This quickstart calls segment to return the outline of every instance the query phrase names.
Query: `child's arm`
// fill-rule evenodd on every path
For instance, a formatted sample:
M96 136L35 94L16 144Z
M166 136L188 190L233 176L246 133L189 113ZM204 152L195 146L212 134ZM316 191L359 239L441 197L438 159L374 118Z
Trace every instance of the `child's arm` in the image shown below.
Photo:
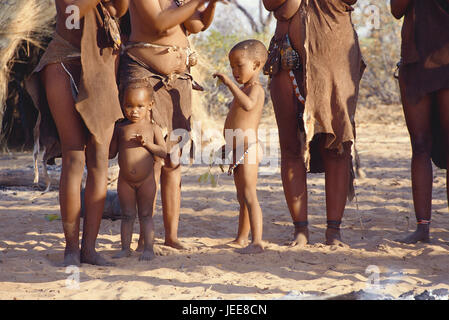
M274 15L276 19L282 21L286 21L293 17L298 10L301 4L302 0L287 0L283 5L274 11Z
M195 34L206 30L212 23L215 13L216 6L217 2L221 1L223 0L210 0L208 5L205 9L204 6L199 7L196 13L189 19L184 23L185 28L191 33Z
M229 77L224 74L218 73L214 74L214 78L219 78L230 90L234 97L236 103L240 106L246 111L250 111L257 107L258 107L259 95L260 91L256 90L250 90L249 95L248 95L239 88Z
M153 142L148 141L148 139L140 134L136 134L135 137L140 144L146 149L154 155L164 159L167 155L166 147L165 142L162 136L162 133L160 129L156 124L154 127L153 125L154 131L154 137Z
M401 19L404 15L406 12L412 1L410 0L391 0L391 12L393 16L397 19Z
M125 15L128 10L129 6L129 0L111 0L107 1L102 1L105 2L105 6L106 8L113 17L118 18L123 17L121 16Z
M118 129L117 124L114 129L113 136L110 144L109 153L109 159L114 159L116 156L118 152Z
M155 125L153 126L154 130L154 142L157 147L158 145L159 150L157 154L155 151L155 155L161 158L166 158L167 156L166 144L164 138L162 134L161 128L157 125Z
M162 33L178 25L182 24L192 16L200 6L209 1L210 0L192 0L182 6L175 8L171 8L164 10L161 9L159 1L153 0L150 1L146 0L132 0L137 10L143 21L147 21L147 24L152 26L158 33Z

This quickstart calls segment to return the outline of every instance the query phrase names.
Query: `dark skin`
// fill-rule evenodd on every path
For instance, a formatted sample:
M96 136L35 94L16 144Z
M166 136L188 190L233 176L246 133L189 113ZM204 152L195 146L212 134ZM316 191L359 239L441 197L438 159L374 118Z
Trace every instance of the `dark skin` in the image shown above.
M431 158L432 141L431 112L432 105L436 103L438 108L440 123L442 129L446 153L449 147L449 89L444 89L431 93L424 97L417 103L413 104L408 101L405 95L405 87L404 80L400 72L399 79L404 115L411 140L412 152L411 167L412 189L413 199L416 219L431 220L432 185L433 181L433 176ZM430 242L430 233L429 224L418 224L416 231L398 241L405 243L412 244L419 242ZM391 13L398 19L402 18L408 11L412 2L411 0L391 0ZM447 194L449 199L449 192L448 183L449 179L447 174L446 181Z
M307 221L307 196L306 169L304 164L304 160L301 156L301 141L297 138L298 126L297 121L292 121L292 119L296 119L298 111L298 104L289 75L288 71L280 69L277 74L272 77L270 88L271 96L273 102L277 124L278 124L281 154L281 177L283 185L284 193L291 217L294 222L302 222ZM275 35L277 39L284 37L289 31L289 27L293 16L301 5L301 1L295 0L297 9L282 13L282 17L278 10ZM293 240L289 244L292 246L298 246L302 247L308 243L309 234L307 227L295 227ZM264 0L263 2L266 9L272 11L276 11L286 5L287 0ZM289 38L292 40L300 36L299 28L293 28Z
M166 147L160 128L152 124L150 118L150 111L153 105L153 101L147 88L129 89L125 91L124 97L123 110L128 121L117 125L111 144L109 157L114 158L118 152L120 170L117 188L122 213L121 234L122 250L114 258L126 257L131 255L130 247L132 239L134 221L137 213L139 218L143 238L142 253L139 260L148 261L155 257L153 249L154 241L153 205L156 193L156 184L154 176L154 156L166 157Z
M79 114L76 110L69 77L60 64L50 64L41 72L41 78L45 87L50 110L56 125L61 142L62 154L62 167L59 190L60 208L66 243L64 255L64 266L86 263L96 265L113 265L96 252L95 246L103 211L107 188L107 177L109 144L99 144L87 130ZM95 7L100 1L72 1L56 0L57 12L57 32L73 44L80 48L82 30L65 30L65 7L72 4L80 6L81 19L87 12ZM85 194L85 214L82 241L80 250L79 242L81 203L80 195L81 183L85 165L87 165L87 176ZM117 9L116 13L122 13L128 2L127 0L109 2L108 7ZM105 136L111 139L113 131L113 124L105 133ZM80 77L76 74L74 70L74 77ZM66 66L71 69L69 62Z
M301 142L298 136L298 124L296 120L300 105L294 93L293 87L287 71L281 69L272 79L270 89L279 131L281 154L281 175L285 196L290 213L294 222L304 222L308 221L307 206L307 189L306 170L301 151ZM350 141L344 144L341 153L325 148L323 139L320 143L320 151L324 164L325 174L326 208L327 220L341 221L345 208L348 192L351 145ZM275 37L280 38L288 33L293 47L297 52L301 52L301 42L302 33L298 9L303 1L297 0L264 0L263 2L267 10L274 11L277 22ZM293 241L289 242L291 246L297 246L301 247L307 244L309 240L308 226L295 226ZM343 246L340 230L328 227L325 232L326 244ZM349 5L356 4L355 0L343 0ZM296 1L296 6L289 2L287 1ZM289 11L287 7L294 8Z
M175 4L173 0L133 0L130 4L130 11L132 30L129 41L146 42L163 45L177 46L183 48L189 47L187 32L192 33L206 30L211 23L215 12L216 0L190 0L180 7ZM181 201L181 166L172 162L168 154L164 160L163 167L161 161L156 161L155 169L156 184L161 181L161 194L165 235L165 245L178 249L186 249L185 245L180 242L177 236ZM133 48L129 52L150 66L159 73L167 75L174 72L185 72L187 68L185 64L186 54L184 50L174 51L169 52L165 49L155 48L151 49ZM143 238L141 236L140 245Z
M263 67L263 63L257 58L251 56L251 53L243 50L232 50L229 55L229 59L233 75L237 82L243 85L241 88L232 81L227 75L220 73L212 75L221 80L229 89L234 97L227 117L225 122L224 129L237 130L242 130L242 132L254 132L254 137L246 136L236 140L242 140L246 150L249 144L257 143L256 133L258 129L264 102L264 91L258 82L260 72ZM257 148L252 148L243 162L234 170L234 180L236 188L238 201L240 205L238 233L234 243L247 246L237 252L244 254L249 254L262 253L264 250L264 245L262 240L263 226L263 218L257 195L258 166L260 159L257 153ZM237 143L233 138L227 138L225 133L226 143L233 147L235 157L237 147ZM251 229L252 239L251 243L247 245L249 232ZM250 162L248 159L256 160Z

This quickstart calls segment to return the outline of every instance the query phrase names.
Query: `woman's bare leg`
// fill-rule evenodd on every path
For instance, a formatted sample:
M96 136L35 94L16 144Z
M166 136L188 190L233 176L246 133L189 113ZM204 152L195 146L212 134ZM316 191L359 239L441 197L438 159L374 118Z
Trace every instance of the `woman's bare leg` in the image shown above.
M340 224L343 216L349 189L351 157L351 142L343 143L343 152L339 154L337 150L331 150L324 148L324 136L320 145L325 172L326 211L327 217L326 244L331 245L343 245L340 233Z
M431 119L432 97L428 96L424 97L415 105L408 103L404 93L404 88L400 79L403 109L407 126L410 136L412 148L411 171L413 200L416 218L419 222L421 219L430 220L431 216L432 187L433 179L433 175L431 159L432 141ZM419 241L429 242L429 224L418 224L416 232L398 241L406 243L416 243Z
M440 122L443 134L443 140L445 144L446 160L447 161L446 168L447 166L446 175L446 183L447 197L449 201L449 142L449 89L443 89L438 92L436 96L438 104Z
M176 165L172 163L169 156L165 159L165 163L161 170L161 194L163 213L163 217L165 233L165 245L178 249L186 249L186 247L179 241L177 236L180 212L181 198L181 164Z
M281 70L272 79L270 89L279 132L281 155L281 175L285 197L293 222L296 223L293 241L292 240L291 245L303 246L308 243L309 237L307 223L308 218L307 211L307 189L306 170L301 150L301 142L298 136L298 130L299 126L298 117L298 103L287 71Z
M80 195L81 185L85 162L86 131L82 120L75 108L75 103L72 93L70 79L60 64L51 64L44 69L42 73L42 80L46 89L47 98L52 116L56 124L61 143L62 151L62 168L59 189L59 197L61 214L66 243L64 258L64 265L80 265L79 235L80 227L81 201Z
M108 261L95 251L95 246L100 226L104 208L107 190L107 181L108 163L109 147L113 132L113 125L105 133L107 143L98 143L95 139L93 135L89 135L86 151L86 155L87 175L85 191L85 214L83 224L83 235L81 249L81 262L95 265L112 266L115 264Z

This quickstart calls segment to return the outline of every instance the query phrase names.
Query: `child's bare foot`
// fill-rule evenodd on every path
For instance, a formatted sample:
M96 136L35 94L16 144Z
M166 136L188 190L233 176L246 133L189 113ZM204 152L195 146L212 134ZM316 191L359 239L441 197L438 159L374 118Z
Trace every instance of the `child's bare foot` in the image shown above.
M396 241L407 244L415 244L418 242L430 243L430 238L429 225L423 225L419 224L416 231L406 237L402 239L397 239Z
M294 235L294 239L290 242L287 244L291 247L296 246L300 247L304 247L309 241L309 235L308 226L307 222L294 222L295 228Z
M118 259L126 257L130 257L131 255L131 250L129 249L122 249L119 253L115 254L112 258L114 259Z
M241 254L256 254L264 252L264 246L260 243L251 243L247 247L240 249L238 249L235 251Z
M325 237L326 235L326 245L334 246L347 247L348 245L343 242L341 238L340 229L328 228L327 227Z
M63 263L65 267L74 265L76 266L80 266L80 255L79 251L74 252L72 251L68 251L66 250L64 254L64 261Z
M164 246L165 245L171 247L175 249L182 250L188 250L189 248L189 247L185 245L178 240L165 240Z
M143 237L141 241L141 238L139 238L138 243L138 245L135 251L138 252L143 252L144 250L144 242Z
M89 252L85 252L81 251L81 253L80 257L81 263L83 263L101 266L115 266L115 263L108 261L95 251Z
M152 250L143 250L143 252L139 258L139 261L149 261L154 259L155 257L154 251Z

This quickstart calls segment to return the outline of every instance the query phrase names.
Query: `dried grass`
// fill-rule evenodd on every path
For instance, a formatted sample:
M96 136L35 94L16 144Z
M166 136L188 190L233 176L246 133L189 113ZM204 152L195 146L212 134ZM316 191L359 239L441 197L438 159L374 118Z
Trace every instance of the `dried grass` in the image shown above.
M51 35L54 31L53 27L56 13L54 1L50 0L3 0L0 3L0 123L2 122L6 99L8 94L8 86L10 75L10 69L13 63L16 52L21 44L27 42L37 46L41 46L42 40Z

